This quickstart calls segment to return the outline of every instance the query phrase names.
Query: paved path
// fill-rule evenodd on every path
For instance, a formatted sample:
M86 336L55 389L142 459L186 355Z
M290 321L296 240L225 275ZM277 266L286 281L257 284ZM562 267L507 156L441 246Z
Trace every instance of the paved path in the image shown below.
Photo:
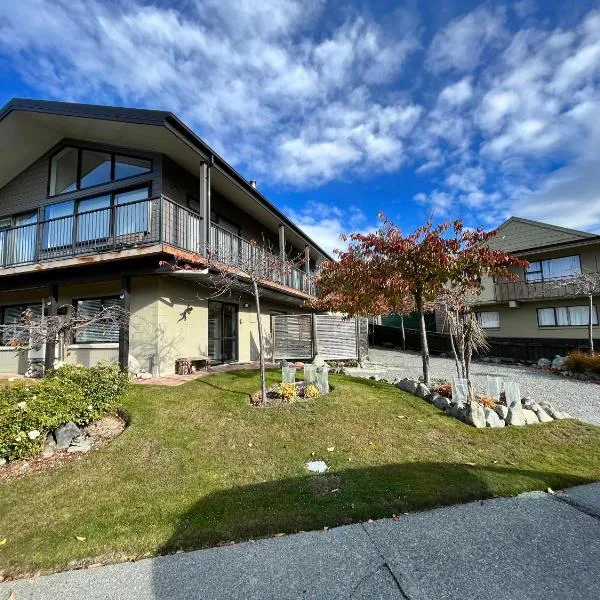
M345 526L326 531L306 533L104 567L0 584L0 599L5 600L13 590L16 599L104 600L143 599L171 600L214 599L380 599L442 600L451 599L600 599L600 487L599 483L573 488L557 496L539 492L461 505L368 523Z
M530 367L515 365L475 362L471 369L476 390L485 393L486 375L501 376L504 380L515 381L520 384L522 394L530 396L538 402L544 399L549 401L560 410L588 423L600 425L600 387L598 383L585 382L563 377ZM417 353L372 347L369 351L369 362L366 368L347 369L349 373L356 376L367 377L374 375L402 378L407 377L418 378L422 373L421 355ZM457 374L454 359L432 356L430 365L432 378L449 379Z

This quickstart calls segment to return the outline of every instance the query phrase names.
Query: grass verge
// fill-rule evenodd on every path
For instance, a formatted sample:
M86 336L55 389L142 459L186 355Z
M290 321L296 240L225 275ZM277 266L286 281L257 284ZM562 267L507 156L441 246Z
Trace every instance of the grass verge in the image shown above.
M119 438L101 450L56 470L0 485L0 539L8 540L0 548L0 573L6 577L69 568L92 563L116 561L299 530L313 529L499 495L511 495L532 489L561 488L600 479L600 428L571 420L518 428L477 430L445 416L433 407L386 384L334 375L335 390L322 398L290 405L262 408L250 407L249 396L259 385L256 372L236 372L214 375L177 387L135 386L125 403L131 425ZM326 460L332 469L325 475L308 475L303 463L313 458ZM268 375L274 384L276 373Z

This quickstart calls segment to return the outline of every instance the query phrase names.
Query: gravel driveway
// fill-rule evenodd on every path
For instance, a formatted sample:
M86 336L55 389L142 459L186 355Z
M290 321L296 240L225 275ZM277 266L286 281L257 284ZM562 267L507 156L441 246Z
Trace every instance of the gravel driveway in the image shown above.
M485 391L487 375L501 376L506 380L515 381L520 384L522 395L531 396L535 401L545 400L549 401L560 410L588 423L600 425L600 384L575 380L537 370L532 367L478 362L471 365L475 389L481 392ZM420 353L379 348L369 349L370 362L363 368L346 369L349 374L360 377L381 376L402 378L407 377L417 378L423 373ZM449 379L457 374L454 360L449 358L431 357L431 378Z

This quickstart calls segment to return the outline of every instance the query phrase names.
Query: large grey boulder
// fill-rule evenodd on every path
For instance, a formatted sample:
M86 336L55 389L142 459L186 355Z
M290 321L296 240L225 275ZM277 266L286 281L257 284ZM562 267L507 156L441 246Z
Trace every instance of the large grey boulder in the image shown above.
M451 405L451 403L449 399L441 395L437 394L433 394L432 404L438 408L439 409L444 410Z
M327 367L329 366L326 362L323 356L319 354L316 354L312 362L312 364L318 367Z
M462 421L467 421L467 412L468 414L467 407L462 403L457 403L449 405L446 410L447 414Z
M69 447L74 437L75 437L81 434L81 430L79 428L74 422L68 422L60 426L55 430L54 435L56 443L56 447L60 449L65 449Z
M551 365L553 369L564 370L566 369L566 362L567 358L556 355Z
M430 390L429 389L426 385L422 383L418 383L415 391L416 395L423 399L427 399L425 398L430 394Z
M539 422L538 418L536 414L533 410L523 409L523 415L525 422L526 425L533 424L535 424Z
M395 385L401 390L405 391L414 395L416 393L417 387L419 384L417 381L405 378Z
M504 421L507 419L509 410L505 405L497 404L496 403L495 411L499 417L500 418Z
M535 413L539 421L540 422L544 423L551 422L554 420L540 405L537 404L536 403L532 409Z
M496 428L500 428L505 426L505 423L503 419L501 419L495 410L487 407L484 407L485 422L487 427Z
M467 413L466 422L471 425L477 428L486 428L486 417L482 405L475 401L471 400L467 407Z
M86 453L90 451L92 447L92 443L90 439L84 435L77 435L73 440L71 444L67 449L67 452L71 453L75 453L77 452L82 453Z
M566 418L570 418L569 415L558 410L551 404L547 402L540 402L540 405L547 414L554 419L558 420Z
M537 365L541 367L549 367L552 365L552 361L546 358L541 358L537 361Z
M525 426L525 419L523 414L523 410L520 406L516 405L508 409L508 413L506 419L506 424L514 426Z

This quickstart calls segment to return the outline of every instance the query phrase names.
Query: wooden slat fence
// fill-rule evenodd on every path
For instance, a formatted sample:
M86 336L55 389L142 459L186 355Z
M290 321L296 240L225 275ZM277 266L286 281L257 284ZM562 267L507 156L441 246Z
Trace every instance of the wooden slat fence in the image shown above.
M305 315L272 315L273 347L273 356L274 360L289 359L312 359L317 352L327 360L355 360L368 355L368 323L366 319L345 319L338 315L316 315L309 314Z

